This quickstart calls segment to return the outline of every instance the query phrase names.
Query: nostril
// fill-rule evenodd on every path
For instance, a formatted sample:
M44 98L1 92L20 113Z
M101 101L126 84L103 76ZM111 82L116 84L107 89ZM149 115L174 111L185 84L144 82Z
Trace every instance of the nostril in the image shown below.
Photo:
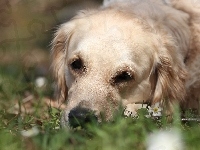
M72 126L74 128L79 127L77 126L85 127L86 124L91 123L97 123L97 118L94 113L93 111L83 108L79 107L75 108L70 111L68 118L69 116L69 122L70 126Z

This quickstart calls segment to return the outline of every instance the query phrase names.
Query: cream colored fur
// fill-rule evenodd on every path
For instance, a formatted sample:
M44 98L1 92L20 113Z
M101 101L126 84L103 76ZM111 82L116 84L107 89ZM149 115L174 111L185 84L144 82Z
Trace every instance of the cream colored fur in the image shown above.
M100 9L80 12L75 18L59 27L52 44L52 61L53 73L57 82L60 99L67 100L67 107L63 116L63 123L68 121L68 115L71 110L76 107L83 107L94 111L97 116L103 111L107 121L111 119L113 112L117 109L121 103L124 107L129 104L148 102L152 104L158 102L163 102L164 107L173 104L173 102L180 102L184 107L186 102L188 106L193 107L193 101L196 104L199 97L200 83L200 14L199 8L194 9L188 1L184 0L180 3L176 0L172 1L144 0L128 0L123 2L116 2L108 3ZM81 62L82 67L78 69L74 70L73 63L77 66L77 60ZM125 75L126 79L117 82L121 75Z

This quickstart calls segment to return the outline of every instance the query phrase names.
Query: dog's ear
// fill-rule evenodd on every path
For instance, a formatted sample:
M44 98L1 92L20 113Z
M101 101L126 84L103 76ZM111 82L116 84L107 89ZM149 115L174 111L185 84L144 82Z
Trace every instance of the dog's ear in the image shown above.
M68 91L65 79L65 63L67 52L69 41L73 31L72 26L70 23L68 23L60 26L55 34L55 36L52 42L52 46L51 53L52 63L51 67L53 72L53 75L55 79L57 88L56 93L56 97L57 99L62 101L66 100Z
M155 88L152 103L161 102L161 101L165 103L165 105L170 105L170 103L183 101L186 93L185 88L185 80L187 75L185 67L183 60L183 58L177 51L177 47L171 42L168 43L165 43L165 47L161 50L159 50L156 65L155 63L155 68L154 75L156 79L155 84Z

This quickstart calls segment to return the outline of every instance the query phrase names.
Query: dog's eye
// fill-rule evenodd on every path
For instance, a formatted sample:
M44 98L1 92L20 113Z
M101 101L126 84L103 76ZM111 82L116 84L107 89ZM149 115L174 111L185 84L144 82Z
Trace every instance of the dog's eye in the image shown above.
M83 68L83 63L81 59L77 59L73 61L70 65L73 70L79 70Z
M127 82L131 80L133 80L133 75L130 73L126 71L124 71L122 72L116 76L114 78L114 83L118 83Z

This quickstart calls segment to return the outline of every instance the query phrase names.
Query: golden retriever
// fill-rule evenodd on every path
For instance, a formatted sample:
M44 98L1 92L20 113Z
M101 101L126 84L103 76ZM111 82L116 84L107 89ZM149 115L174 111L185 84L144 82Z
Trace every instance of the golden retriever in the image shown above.
M120 1L114 0L110 2L106 1L102 7L96 10L82 11L70 21L61 25L55 34L55 37L52 43L52 63L53 71L58 87L58 97L67 100L67 107L63 114L62 121L62 125L69 125L72 117L73 116L83 120L87 120L87 114L92 113L100 122L102 113L106 120L111 120L115 111L118 110L119 105L126 106L130 104L143 103L152 103L161 102L165 108L176 102L180 102L184 107L198 108L198 100L200 91L200 6L199 1L185 0L128 0Z

